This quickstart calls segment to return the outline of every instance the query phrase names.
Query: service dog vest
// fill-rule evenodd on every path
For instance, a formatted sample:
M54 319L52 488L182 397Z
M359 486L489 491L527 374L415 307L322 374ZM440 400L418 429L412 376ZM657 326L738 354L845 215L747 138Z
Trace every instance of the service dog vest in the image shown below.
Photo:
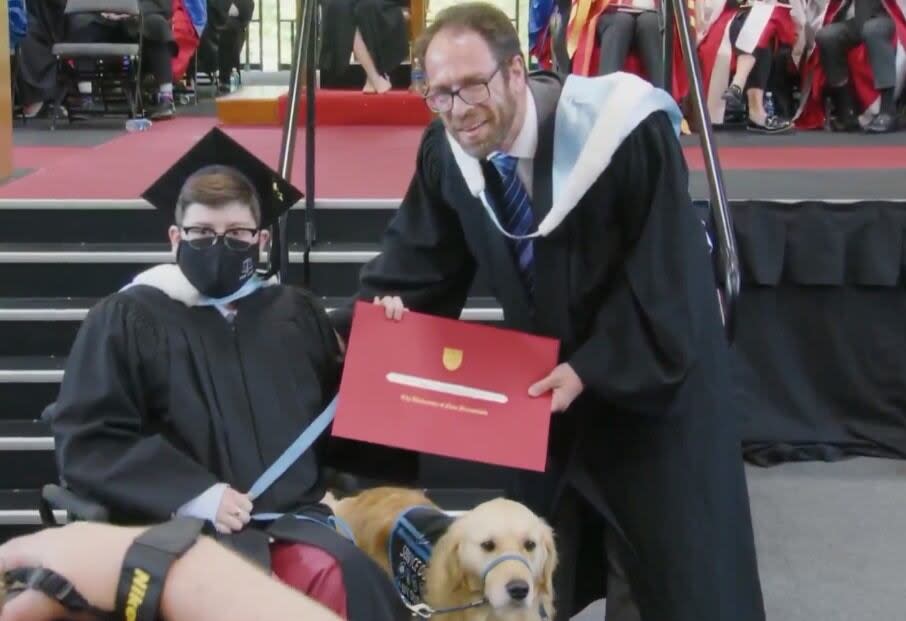
M411 605L417 605L424 602L422 593L426 569L431 557L433 546L447 530L454 519L437 508L426 506L416 506L405 510L398 515L390 534L388 545L388 560L393 573L395 586L405 602Z

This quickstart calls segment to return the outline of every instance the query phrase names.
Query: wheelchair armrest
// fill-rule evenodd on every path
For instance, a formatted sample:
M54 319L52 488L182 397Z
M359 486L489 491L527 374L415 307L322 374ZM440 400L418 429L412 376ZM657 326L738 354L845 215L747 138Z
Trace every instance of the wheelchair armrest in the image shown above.
M83 497L62 486L54 484L47 484L42 488L41 503L41 511L42 522L47 526L52 526L57 524L53 514L53 510L64 510L76 520L99 522L109 522L109 511L104 506Z

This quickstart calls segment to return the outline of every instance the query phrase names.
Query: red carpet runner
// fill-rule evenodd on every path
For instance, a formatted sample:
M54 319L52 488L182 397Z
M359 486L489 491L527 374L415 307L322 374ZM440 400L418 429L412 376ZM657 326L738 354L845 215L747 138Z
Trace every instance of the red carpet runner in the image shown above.
M54 149L15 147L14 160L18 168L40 167L34 172L0 187L0 198L91 198L136 199L162 172L215 124L215 119L195 117L157 123L148 132L124 135L97 147ZM414 167L415 155L423 128L416 126L328 126L319 128L316 135L318 162L316 173L316 193L319 198L379 198L398 199L404 194ZM836 147L727 147L720 150L721 163L726 170L813 170L906 169L906 146ZM226 131L257 155L276 168L281 136L280 128L242 128L226 127ZM304 190L304 131L299 131L292 180ZM684 148L690 170L702 170L703 161L699 147Z

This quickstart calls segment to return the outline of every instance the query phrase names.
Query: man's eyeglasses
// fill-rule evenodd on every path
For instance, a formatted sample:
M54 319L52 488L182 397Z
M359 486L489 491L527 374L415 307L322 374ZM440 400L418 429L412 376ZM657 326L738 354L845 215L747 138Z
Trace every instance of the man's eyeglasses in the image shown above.
M487 100L490 96L489 84L500 70L503 65L498 65L494 72L484 81L467 85L455 90L443 90L426 94L424 98L429 108L436 113L444 113L448 112L453 108L454 102L454 97L458 96L463 102L469 105L474 105L479 104Z
M252 228L231 228L221 235L212 229L205 227L182 227L184 238L192 248L201 249L213 247L221 237L225 245L230 249L240 251L249 249L254 242L259 230Z

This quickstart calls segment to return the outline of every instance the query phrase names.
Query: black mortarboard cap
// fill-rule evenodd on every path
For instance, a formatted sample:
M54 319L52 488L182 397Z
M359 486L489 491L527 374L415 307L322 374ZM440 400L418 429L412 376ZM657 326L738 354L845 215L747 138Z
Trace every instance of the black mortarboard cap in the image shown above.
M143 193L142 197L158 209L173 216L178 198L185 182L192 174L209 165L222 165L234 168L246 176L257 191L261 207L262 229L274 224L278 218L302 198L303 194L274 170L221 130L214 127Z

